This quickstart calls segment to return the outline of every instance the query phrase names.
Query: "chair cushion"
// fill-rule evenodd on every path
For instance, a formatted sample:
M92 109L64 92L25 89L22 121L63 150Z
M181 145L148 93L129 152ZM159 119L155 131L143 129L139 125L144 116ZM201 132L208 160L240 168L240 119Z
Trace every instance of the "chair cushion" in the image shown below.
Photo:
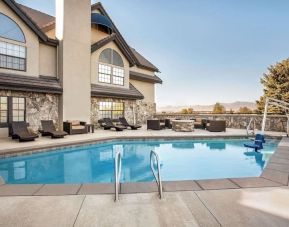
M72 129L75 130L85 129L85 126L79 125L75 125L77 126L72 126Z
M72 126L79 126L80 125L80 121L76 121L78 120L74 121L71 121Z
M202 118L196 118L196 122L202 122Z

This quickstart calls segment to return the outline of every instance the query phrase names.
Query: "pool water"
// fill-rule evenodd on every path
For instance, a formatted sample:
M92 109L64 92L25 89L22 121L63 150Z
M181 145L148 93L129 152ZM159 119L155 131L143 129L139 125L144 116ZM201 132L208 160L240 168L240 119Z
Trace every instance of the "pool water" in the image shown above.
M0 159L0 174L6 183L15 184L31 184L39 183L43 184L62 183L87 183L114 182L114 155L117 151L121 151L122 155L122 173L121 178L122 182L147 182L155 180L150 167L150 151L153 150L159 154L161 162L161 174L164 181L207 179L242 177L251 177L260 175L268 160L275 150L278 144L279 140L268 140L260 154L242 146L245 143L249 143L252 141L241 139L232 139L212 140L190 140L160 141L156 140L144 141L122 141L110 142L92 145L88 145L71 148L66 148L48 152L10 158Z

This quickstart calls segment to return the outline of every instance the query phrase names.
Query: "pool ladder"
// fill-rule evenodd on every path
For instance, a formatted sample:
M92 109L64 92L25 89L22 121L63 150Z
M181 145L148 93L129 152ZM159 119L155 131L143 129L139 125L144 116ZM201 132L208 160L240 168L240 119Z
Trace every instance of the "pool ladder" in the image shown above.
M163 192L162 189L162 184L160 168L160 161L158 154L154 151L152 150L150 154L150 163L151 169L155 178L158 187L159 197L161 200ZM122 162L121 159L121 153L122 152L118 151L115 156L115 202L119 201L119 191L120 187L121 169ZM154 164L158 165L157 166L157 173L154 167Z
M162 199L162 195L163 193L162 188L162 184L160 168L160 161L159 156L155 151L151 150L150 157L150 163L151 169L155 178L158 188L159 194L159 198ZM155 162L157 166L157 173L156 171L154 167L154 166Z
M119 199L120 180L121 174L121 153L119 150L117 153L116 151L115 160L115 201L116 203Z

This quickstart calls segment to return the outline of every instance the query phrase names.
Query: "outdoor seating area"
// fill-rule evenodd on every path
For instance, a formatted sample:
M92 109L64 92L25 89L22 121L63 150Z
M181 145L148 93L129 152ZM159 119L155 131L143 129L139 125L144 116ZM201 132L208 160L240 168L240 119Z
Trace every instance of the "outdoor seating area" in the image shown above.
M156 130L171 129L174 131L193 132L194 128L199 129L206 130L212 132L225 132L226 130L226 121L224 120L213 120L201 118L193 118L188 120L179 118L175 118L177 119L153 119L147 120L147 129L150 130Z
M74 135L81 134L94 133L96 128L102 128L105 130L110 130L114 131L119 132L126 130L132 130L134 131L142 128L142 125L133 124L129 123L125 117L121 117L118 119L104 118L98 121L98 125L88 124L85 122L75 120L73 121L67 121L63 122L63 130L57 130L56 126L52 120L41 120L41 128L36 132L30 129L28 122L12 122L10 129L10 136L14 139L19 139L20 142L34 141L35 139L39 137L38 133L43 137L51 137L52 139L63 138L68 135ZM200 119L196 119L187 120L177 119L153 119L147 120L146 129L155 131L166 130L177 132L192 132L196 129L203 131L214 132L226 132L226 121L220 120L214 120Z

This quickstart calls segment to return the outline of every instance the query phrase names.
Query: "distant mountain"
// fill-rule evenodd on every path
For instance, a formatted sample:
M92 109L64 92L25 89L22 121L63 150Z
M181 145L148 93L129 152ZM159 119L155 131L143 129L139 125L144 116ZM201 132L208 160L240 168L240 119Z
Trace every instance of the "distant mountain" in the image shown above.
M187 108L193 108L194 111L212 111L215 104L211 104L213 105L200 105L182 106L167 106L157 107L157 112L180 112L182 109ZM241 107L245 107L245 106L252 110L256 109L256 104L253 102L249 102L235 101L237 102L229 103L221 103L226 109L228 111L232 109L234 111L240 110L238 109Z

